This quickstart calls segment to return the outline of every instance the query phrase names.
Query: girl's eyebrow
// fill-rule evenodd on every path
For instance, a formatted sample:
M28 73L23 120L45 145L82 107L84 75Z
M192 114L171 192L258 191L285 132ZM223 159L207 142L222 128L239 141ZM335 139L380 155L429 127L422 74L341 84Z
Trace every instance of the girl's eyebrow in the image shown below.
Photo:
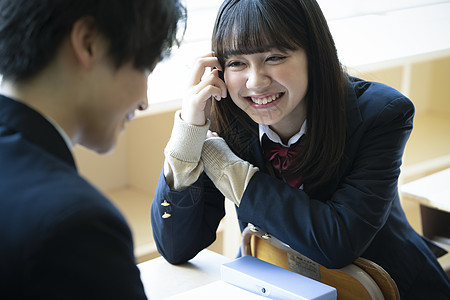
M241 49L233 48L226 49L226 51L222 51L222 57L226 58L232 56L244 55L249 54L260 53L272 51L274 49L282 50L280 47L274 44L263 44L265 45L254 46L249 48L245 48Z

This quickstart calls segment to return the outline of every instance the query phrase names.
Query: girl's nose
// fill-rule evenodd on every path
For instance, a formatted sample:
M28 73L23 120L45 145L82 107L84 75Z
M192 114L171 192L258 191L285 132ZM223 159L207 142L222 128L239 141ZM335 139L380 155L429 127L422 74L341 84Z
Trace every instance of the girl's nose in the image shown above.
M247 89L252 90L260 90L270 85L271 81L271 79L269 75L265 72L263 68L252 68L248 70L247 77L246 85Z

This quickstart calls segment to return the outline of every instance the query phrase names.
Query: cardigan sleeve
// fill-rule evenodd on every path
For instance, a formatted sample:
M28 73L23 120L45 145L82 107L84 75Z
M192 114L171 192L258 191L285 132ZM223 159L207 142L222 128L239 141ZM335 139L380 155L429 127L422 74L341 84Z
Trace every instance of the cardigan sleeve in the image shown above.
M208 176L225 197L233 202L237 206L239 206L242 196L251 178L259 169L253 166L248 162L243 160L234 154L222 138L215 137L207 139L205 142L202 153L202 160L204 163L205 171Z
M196 126L188 124L181 119L180 111L175 112L174 125L170 139L164 151L165 156L164 167L164 173L167 183L171 189L180 190L185 189L196 181L203 171L203 163L200 159L203 144L210 124L210 120L203 126Z

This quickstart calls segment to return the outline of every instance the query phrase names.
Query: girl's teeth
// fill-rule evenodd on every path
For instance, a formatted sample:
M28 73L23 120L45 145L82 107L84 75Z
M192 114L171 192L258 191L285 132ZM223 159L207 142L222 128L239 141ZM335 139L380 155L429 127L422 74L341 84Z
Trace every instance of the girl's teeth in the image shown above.
M275 95L263 98L255 98L251 97L251 100L255 103L260 105L264 105L273 101L277 99L282 95L280 94L276 94L278 95Z

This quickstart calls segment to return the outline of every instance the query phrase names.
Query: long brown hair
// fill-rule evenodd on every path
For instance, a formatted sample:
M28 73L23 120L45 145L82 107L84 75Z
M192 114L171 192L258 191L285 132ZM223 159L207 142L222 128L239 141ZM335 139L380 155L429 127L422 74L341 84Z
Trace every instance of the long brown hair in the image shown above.
M285 50L305 49L308 61L308 90L305 98L307 109L307 132L304 141L304 155L297 157L298 166L294 171L303 176L306 191L312 190L327 180L335 171L344 153L346 124L345 109L347 78L338 59L336 48L326 21L318 4L313 0L226 0L220 8L214 27L212 39L212 48L223 68L227 57L238 54L248 54L268 51L273 48ZM212 116L212 129L225 139L233 151L242 158L248 160L251 156L249 142L258 130L257 124L229 99L225 99L219 102L214 101Z

